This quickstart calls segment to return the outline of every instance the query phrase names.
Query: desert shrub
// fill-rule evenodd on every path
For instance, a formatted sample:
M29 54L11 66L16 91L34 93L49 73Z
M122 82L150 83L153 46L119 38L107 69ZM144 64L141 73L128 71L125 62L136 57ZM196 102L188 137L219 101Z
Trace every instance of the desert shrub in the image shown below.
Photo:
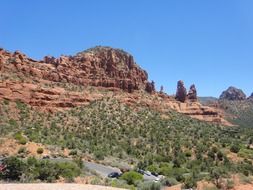
M79 176L81 174L81 170L80 169L76 164L68 162L58 162L60 163L56 163L56 169L58 172L58 176L65 177L63 178L70 180L71 182L74 178L75 177Z
M71 150L69 153L69 155L73 156L77 155L77 150Z
M42 154L44 151L44 149L40 147L37 149L37 153L40 154Z
M240 146L238 144L234 144L230 147L230 151L234 153L238 153L240 150Z
M153 164L154 165L151 165L146 168L148 171L158 173L159 171L159 170L158 166Z
M27 151L26 147L20 147L18 151L18 154L26 153Z
M193 154L189 151L186 151L185 154L186 157L191 157L192 155Z
M126 189L135 190L136 189L134 185L128 185L125 180L112 180L107 184L110 186L118 188Z
M94 154L95 158L99 160L103 160L105 155L105 153L103 151L99 150L97 151L95 151Z
M18 125L16 120L12 119L10 119L9 122L10 125L14 127L17 127Z
M39 179L39 180L47 182L52 182L56 180L61 176L70 181L72 181L74 177L80 176L81 172L81 171L75 163L67 162L61 162L59 163L46 160L38 160L34 158L29 158L25 161L21 160L16 157L10 157L4 160L4 165L6 165L6 169L3 174L2 178L5 180L14 181L21 181L21 175L24 180L25 178L27 183L28 182L34 181Z
M160 183L150 182L142 182L144 183L139 183L137 187L138 189L139 190L160 190L161 188L161 184Z
M161 180L161 184L164 186L170 186L177 185L179 183L175 178L171 177L167 177Z
M6 105L9 105L9 100L5 99L4 99L3 103Z
M7 180L16 181L20 180L20 178L26 167L26 164L21 160L15 157L8 157L10 158L6 158L3 163L6 167L6 168L3 174L3 179Z
M138 181L142 181L143 180L143 176L140 174L134 171L130 171L125 173L119 178L123 180L124 180L130 185L135 185Z
M25 145L27 143L27 139L20 133L16 133L14 136L14 137L18 142L20 144Z
M103 185L103 182L101 178L96 176L92 178L90 182L90 184L95 185Z
M218 151L217 156L217 157L220 161L223 160L224 154L220 151Z
M193 177L195 176L191 175L189 176L187 176L184 180L184 184L183 185L185 189L188 189L193 188L197 186L197 179Z
M82 157L80 156L76 156L73 161L74 161L79 168L82 169L84 168L84 164L82 160Z
M234 186L234 181L232 180L227 180L226 183L226 188L228 189L232 189Z

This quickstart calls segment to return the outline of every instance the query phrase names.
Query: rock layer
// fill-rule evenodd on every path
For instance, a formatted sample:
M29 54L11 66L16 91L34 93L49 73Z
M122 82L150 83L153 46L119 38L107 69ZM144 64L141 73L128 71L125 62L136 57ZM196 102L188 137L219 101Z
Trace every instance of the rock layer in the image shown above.
M16 72L19 74L28 75L42 79L57 82L73 83L73 84L85 86L97 86L119 88L131 93L135 90L146 90L146 86L152 86L152 83L148 82L148 76L147 72L141 69L134 61L132 56L122 50L105 47L96 47L77 54L74 56L62 56L58 58L47 56L40 62L31 59L19 52L10 53L0 49L0 69L8 69ZM152 88L148 90L151 93L155 90Z
M131 55L121 50L104 47L96 47L77 54L74 56L62 56L58 58L47 56L41 61L36 61L17 51L13 53L0 49L0 99L15 101L19 100L41 110L58 111L82 105L86 105L95 100L103 98L112 97L120 101L135 107L147 106L157 110L165 114L169 109L173 109L179 112L201 120L221 123L226 125L220 113L215 109L203 106L196 101L197 94L195 86L191 86L188 95L182 81L178 81L178 89L176 99L164 93L156 93L154 81L148 83L148 74L137 65ZM122 89L124 91L130 93L122 93Z

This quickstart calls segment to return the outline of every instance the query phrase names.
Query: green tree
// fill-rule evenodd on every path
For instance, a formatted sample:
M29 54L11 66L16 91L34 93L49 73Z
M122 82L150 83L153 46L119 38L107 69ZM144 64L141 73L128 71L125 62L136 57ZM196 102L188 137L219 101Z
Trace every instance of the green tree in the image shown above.
M15 157L10 157L6 159L5 159L3 163L6 167L6 168L3 174L3 178L6 179L17 181L21 179L20 178L26 167L26 164L22 161Z
M130 171L125 173L119 178L123 180L124 180L130 185L136 185L136 184L138 181L142 181L143 179L143 175L140 174L134 171Z
M230 151L234 153L238 153L240 150L240 146L237 144L233 144L230 149Z

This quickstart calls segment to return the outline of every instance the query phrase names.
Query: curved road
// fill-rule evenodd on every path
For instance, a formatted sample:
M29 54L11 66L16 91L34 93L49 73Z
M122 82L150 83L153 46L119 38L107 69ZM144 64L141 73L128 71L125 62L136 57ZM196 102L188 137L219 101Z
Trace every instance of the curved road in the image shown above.
M101 176L101 177L106 178L110 173L115 172L121 173L120 169L118 168L104 165L95 163L93 162L83 161L85 167L90 170L93 171L94 171ZM157 181L159 180L156 176L152 175L143 174L143 179L147 181ZM62 162L67 161L72 161L71 159L67 158L50 158L50 160ZM3 158L1 156L0 158L0 163Z

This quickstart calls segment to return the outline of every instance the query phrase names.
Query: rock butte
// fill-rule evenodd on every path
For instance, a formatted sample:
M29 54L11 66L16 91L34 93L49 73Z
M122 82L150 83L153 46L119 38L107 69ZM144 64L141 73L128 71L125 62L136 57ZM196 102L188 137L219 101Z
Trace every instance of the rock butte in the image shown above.
M161 112L165 112L169 109L173 109L179 112L201 120L220 123L226 125L232 125L223 118L220 110L201 105L197 100L197 91L193 84L187 94L182 81L179 81L176 99L162 92L156 92L154 82L149 82L147 72L140 68L135 62L132 56L122 50L99 46L79 53L74 56L62 56L58 58L47 56L41 61L36 61L17 51L12 53L0 48L0 99L6 99L11 101L15 101L19 100L41 110L54 111L59 111L82 105L87 105L91 102L106 97L112 97L122 102L134 107L138 107L139 105L151 107Z
M220 96L220 100L245 100L246 98L246 96L244 92L240 89L233 87L229 87L227 90L223 91L221 95Z

